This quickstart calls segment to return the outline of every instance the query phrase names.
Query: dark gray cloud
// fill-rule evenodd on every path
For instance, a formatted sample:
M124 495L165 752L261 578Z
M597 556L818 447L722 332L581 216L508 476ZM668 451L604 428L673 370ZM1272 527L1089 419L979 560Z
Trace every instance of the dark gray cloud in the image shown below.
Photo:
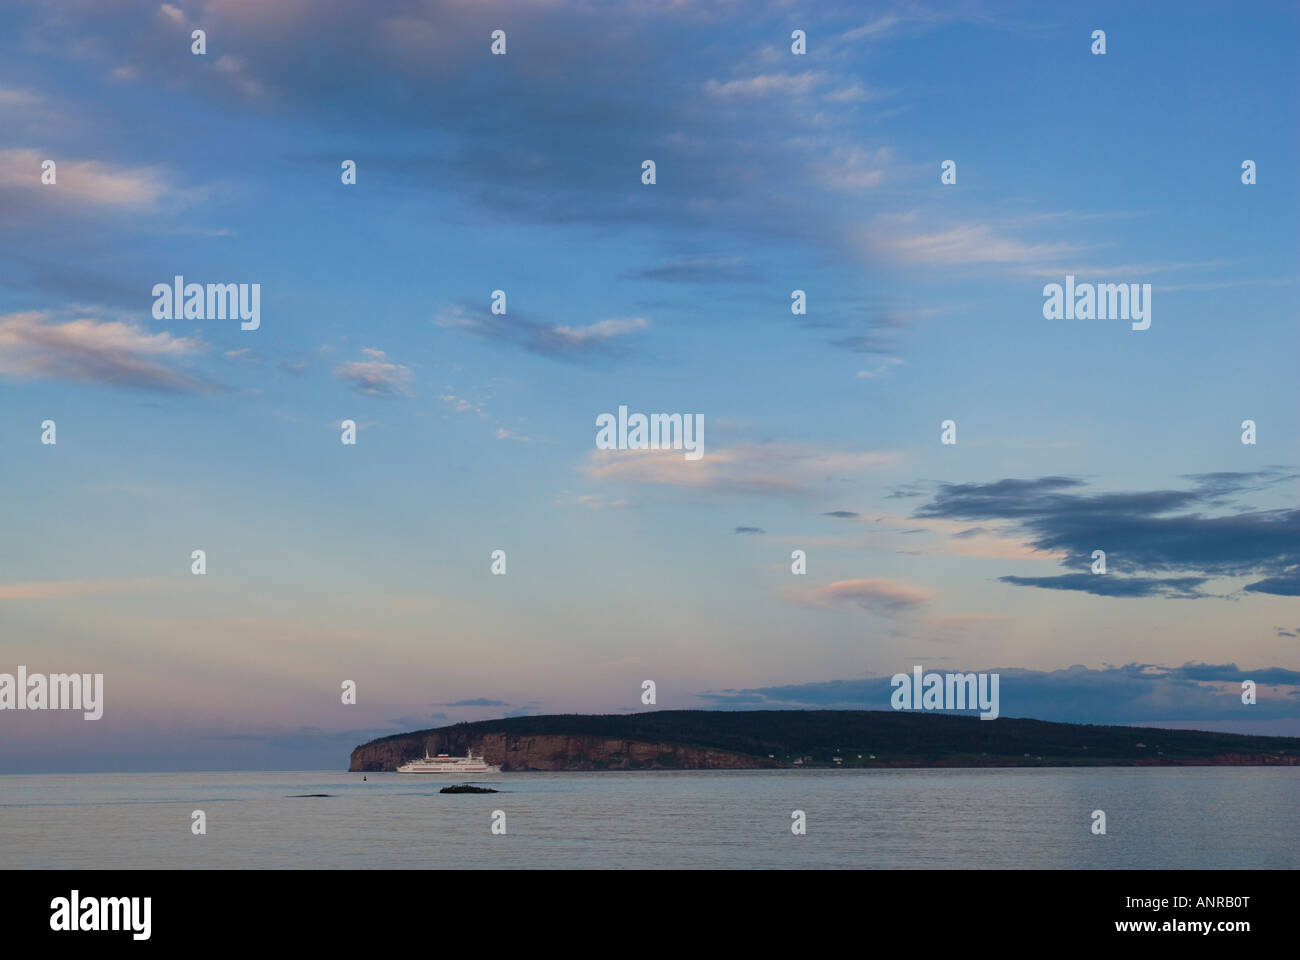
M750 526L738 526L733 529L736 534L764 534L765 532L762 528Z
M1107 574L1078 573L1047 577L1002 576L999 581L1015 585L1084 592L1100 596L1121 597L1153 597L1158 596L1190 599L1205 596L1198 591L1207 578L1199 577L1161 578L1123 576Z
M913 483L911 484L904 484L893 490L887 495L886 499L914 499L927 495L927 489L922 483Z
M453 707L507 707L511 705L501 701L488 698L473 698L442 704L437 704L438 706Z
M850 519L859 517L859 514L855 512L846 510L836 510L823 513L822 515L835 518L844 519Z
M1183 479L1191 480L1202 494L1213 500L1225 500L1238 493L1260 491L1283 482L1300 480L1300 475L1279 466L1270 466L1254 472L1217 472L1184 475Z
M1293 570L1284 575L1265 578L1247 585L1244 589L1248 592L1254 592L1285 596L1300 596L1300 570Z
M1080 723L1119 723L1177 721L1294 723L1300 719L1300 702L1291 694L1300 688L1300 672L1280 667L1244 669L1232 663L1219 665L1190 663L1175 667L1135 663L1094 669L1078 665L1054 671L1037 671L1017 668L971 669L1000 674L1000 711L1002 716ZM728 689L696 694L712 706L728 709L779 708L890 709L891 677L883 676L747 689ZM1247 706L1241 703L1241 681L1252 680L1260 687L1257 704ZM927 672L969 672L953 666L928 665ZM910 673L911 661L898 667L898 672Z
M1108 574L1073 573L1054 577L1002 577L1002 582L1053 589L1080 590L1104 596L1204 596L1199 587L1212 577L1260 576L1243 590L1286 596L1300 595L1300 509L1252 510L1238 506L1237 511L1211 516L1200 511L1223 507L1231 495L1268 489L1294 476L1278 467L1259 471L1195 475L1193 489L1089 494L1083 491L1084 481L1056 475L1034 479L1005 479L990 483L942 484L932 499L914 512L915 517L977 521L1008 521L1023 531L1035 549L1064 553L1064 567L1089 571L1093 550L1106 551Z

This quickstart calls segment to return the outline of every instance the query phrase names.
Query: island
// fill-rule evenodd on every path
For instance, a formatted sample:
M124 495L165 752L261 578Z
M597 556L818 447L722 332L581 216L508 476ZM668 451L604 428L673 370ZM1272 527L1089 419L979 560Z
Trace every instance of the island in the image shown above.
M382 737L356 747L351 755L349 771L394 771L398 765L426 754L478 755L508 771L672 770L794 768L1256 765L1297 765L1300 761L1300 738L1245 735L1189 730L1051 722L1018 718L983 720L975 716L898 711L817 710L722 711L709 710L666 710L631 714L531 716L469 722Z

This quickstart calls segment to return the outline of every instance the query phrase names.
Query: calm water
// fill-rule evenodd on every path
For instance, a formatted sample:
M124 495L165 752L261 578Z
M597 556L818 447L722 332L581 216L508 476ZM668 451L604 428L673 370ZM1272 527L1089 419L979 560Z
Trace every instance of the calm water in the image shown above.
M0 868L387 868L511 867L646 868L718 867L725 868L1300 868L1300 768L734 771L631 773L501 774L484 781L502 791L495 795L439 795L448 779L327 772L0 776ZM192 836L190 814L197 808L207 813L207 836ZM1107 816L1107 836L1092 836L1090 813L1099 807ZM807 812L807 835L791 835L791 810ZM507 835L494 837L490 831L493 810L505 810ZM325 798L289 798L307 792L333 794Z

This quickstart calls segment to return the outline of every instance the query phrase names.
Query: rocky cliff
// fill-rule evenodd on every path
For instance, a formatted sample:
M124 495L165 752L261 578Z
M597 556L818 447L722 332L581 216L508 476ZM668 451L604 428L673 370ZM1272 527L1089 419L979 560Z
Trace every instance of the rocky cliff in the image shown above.
M737 769L781 766L775 761L728 751L677 744L580 735L530 735L514 736L503 733L470 734L456 728L445 728L376 741L355 748L351 756L349 771L392 771L401 763L429 754L443 753L463 757L469 748L492 764L500 764L503 771L673 769Z

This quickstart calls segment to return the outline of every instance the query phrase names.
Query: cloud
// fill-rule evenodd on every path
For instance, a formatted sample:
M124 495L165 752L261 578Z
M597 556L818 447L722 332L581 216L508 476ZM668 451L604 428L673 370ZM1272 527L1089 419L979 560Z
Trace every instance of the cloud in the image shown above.
M814 180L829 190L852 193L862 192L878 186L884 179L886 165L891 155L889 148L882 148L872 151L856 147L841 147L833 151L829 159L811 161L808 166Z
M734 533L739 534L764 534L765 532L762 528L750 526L738 526L734 528Z
M436 704L437 706L456 707L507 707L511 705L501 701L488 698L476 698L472 699L467 699L445 704Z
M858 27L848 30L841 35L842 39L849 41L878 39L894 31L896 27L905 22L902 16L891 13L886 13Z
M1047 672L1016 668L980 669L1000 674L1001 715L1078 723L1153 723L1161 721L1213 721L1223 723L1264 720L1294 720L1300 717L1300 700L1287 694L1300 688L1300 672L1279 667L1247 669L1232 663L1220 665L1189 663L1177 668L1135 663L1094 669L1079 665ZM737 709L889 709L892 675L711 692L696 695L718 707ZM1240 698L1242 680L1282 688L1281 696L1261 697L1256 704L1244 710ZM909 672L914 661L899 662L897 672ZM950 667L935 672L970 672Z
M941 484L935 497L915 511L915 518L966 521L1006 521L1025 536L1032 549L1059 553L1065 566L1090 570L1093 549L1106 551L1108 574L1075 573L1053 577L1001 577L1002 582L1023 586L1080 591L1107 596L1203 597L1202 584L1212 577L1263 577L1244 586L1244 591L1285 596L1300 595L1300 510L1241 511L1208 517L1202 510L1223 506L1232 494L1267 489L1294 476L1278 467L1258 471L1195 475L1193 489L1085 494L1081 480L1056 475L1027 480L1006 479L990 483ZM1151 575L1173 572L1167 579Z
M73 125L43 94L29 89L0 86L0 120L11 142L23 139L45 138L51 129L68 129ZM52 155L41 159L53 159Z
M1272 594L1282 596L1300 596L1300 569L1293 569L1284 575L1268 577L1247 585L1243 589L1248 592Z
M162 3L159 8L158 15L177 25L184 25L186 21L185 14L178 8L172 4Z
M919 219L916 210L901 214L883 214L876 217L866 227L856 231L855 241L860 251L872 257L909 265L932 265L941 266L1041 264L1077 254L1080 249L1077 245L1062 242L1046 243L1023 242L1005 235L1006 226L984 223L956 223L933 229L917 229Z
M513 311L503 315L492 314L488 308L457 305L440 312L433 321L442 328L459 329L485 340L510 344L543 356L571 361L620 353L624 348L617 341L648 329L649 321L643 317L623 317L606 319L584 326L562 324L548 325L532 320Z
M852 519L857 518L861 515L853 511L841 510L836 510L823 513L822 515L841 519Z
M846 603L853 603L873 613L893 617L909 611L933 599L933 594L927 590L899 580L879 578L865 578L839 581L820 587L788 590L786 595L791 601L805 606L824 607Z
M834 41L838 44L852 44L859 41L877 42L903 31L922 32L959 20L978 22L988 21L988 16L969 9L962 12L946 11L932 11L913 5L908 5L904 10L884 12L874 19L840 34Z
M411 396L410 386L411 374L408 367L389 360L384 351L374 348L363 348L362 353L367 359L342 363L335 368L334 377L351 383L354 389L365 395L378 397Z
M485 410L486 401L480 400L475 400L453 393L448 387L448 392L439 395L439 400L458 413L470 413L482 419L491 419Z
M11 196L21 191L33 199L37 190L43 204L50 203L81 209L88 206L113 211L151 211L173 193L160 167L130 168L93 161L68 159L58 151L39 152L31 149L2 149L0 153L0 196ZM56 183L42 184L42 163L45 159L56 162Z
M655 266L634 272L627 276L668 283L689 283L693 284L749 282L759 279L760 274L752 268L744 266L744 259L738 256L708 255L681 255L669 259Z
M50 322L48 312L26 312L0 316L0 374L19 379L52 379L172 393L202 393L220 390L215 384L165 365L162 361L180 359L202 352L203 344L197 339L176 337L167 332L150 333L135 324L83 318L60 323Z
M557 325L549 331L548 337L566 349L581 349L589 345L602 343L623 336L644 331L649 325L647 319L640 317L604 319L584 327L574 327L566 325Z
M856 375L858 379L875 379L882 376L895 367L903 363L902 358L892 357L884 357L875 368L866 368L859 370Z
M806 71L798 74L780 73L755 75L724 82L709 78L704 85L705 92L712 97L726 99L739 97L746 98L757 98L775 95L794 96L805 96L824 80L824 74L813 71Z
M814 331L833 329L842 331L841 335L827 341L831 346L850 353L873 358L871 365L858 371L858 379L873 379L883 376L904 362L900 356L899 333L915 325L925 314L935 311L906 309L884 302L871 302L844 315L820 311L817 321L804 321L801 326Z
M1167 597L1188 599L1205 596L1199 589L1208 579L1203 577L1159 578L1078 573L1047 577L1001 576L999 581L1010 584L1061 590L1085 592L1099 596L1120 597Z
M5 111L32 108L44 103L44 98L32 91L15 88L0 87L0 109Z
M867 87L856 81L849 85L825 94L825 100L834 103L858 103L874 101L885 98L887 94L881 91Z
M82 580L36 581L7 584L0 584L0 600L62 599L71 597L109 595L156 590L163 586L161 581L145 578L113 580Z
M852 452L821 449L793 444L750 444L710 450L706 443L704 455L698 460L686 460L681 450L625 450L593 451L581 469L590 478L604 482L674 487L712 493L739 493L763 496L805 496L833 480L890 466L897 462L898 455L891 452Z
M228 54L224 54L215 61L215 67L235 89L239 90L246 98L255 99L265 96L266 91L261 81L249 75L246 62L241 58Z
M212 2L199 9L173 3L183 18L157 7L80 5L76 18L36 8L32 28L46 53L69 52L122 83L183 91L193 101L215 101L219 112L273 109L317 128L332 129L345 121L378 146L372 156L353 155L374 176L435 191L510 222L695 233L779 245L783 254L800 245L839 251L843 229L861 214L821 193L870 189L879 181L877 143L866 144L856 105L882 95L864 83L852 56L827 58L836 69L798 71L734 63L739 75L719 75L719 35L751 26L745 5L534 3L509 6L509 56L484 59L482 39L501 26L501 5L405 0L381 0L365 5L287 1L279 3ZM640 161L651 145L661 179L654 190L636 188ZM189 30L198 24L208 31L209 57L190 56ZM382 145L381 132L404 145L432 130L437 149ZM759 123L790 135L757 139L752 133Z

